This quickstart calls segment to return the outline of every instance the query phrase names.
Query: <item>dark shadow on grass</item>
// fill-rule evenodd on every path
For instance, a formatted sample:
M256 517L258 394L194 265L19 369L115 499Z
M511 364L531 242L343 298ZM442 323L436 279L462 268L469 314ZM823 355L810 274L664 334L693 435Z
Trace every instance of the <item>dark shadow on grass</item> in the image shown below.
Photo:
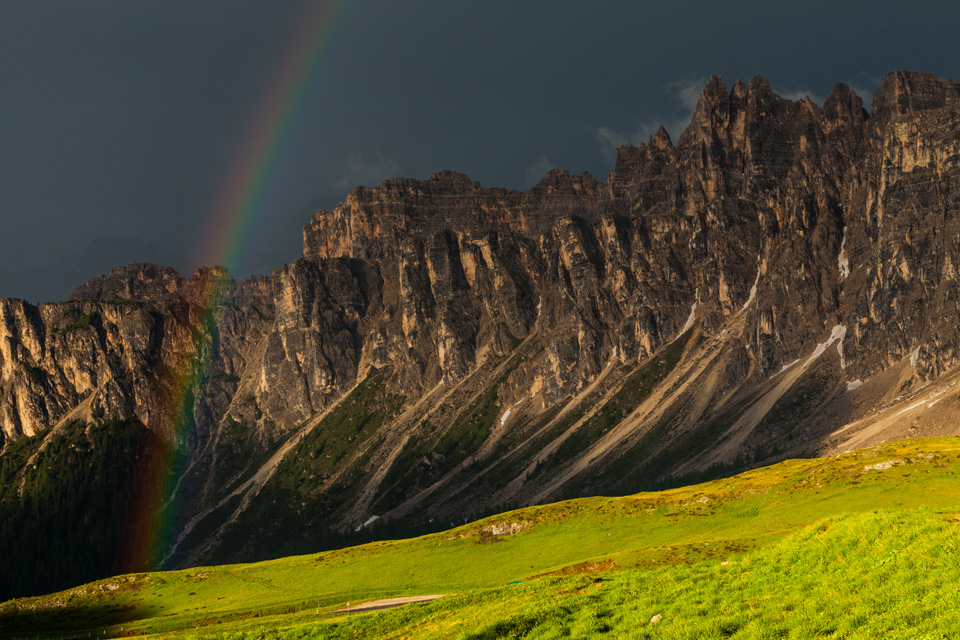
M538 615L519 615L503 620L497 621L475 632L464 637L468 640L496 640L507 637L523 637L534 630L542 620Z
M137 604L130 602L99 602L69 603L56 596L44 604L24 603L19 610L15 601L6 603L0 611L0 640L22 639L117 638L136 634L135 630L130 627L140 620L150 617L151 613Z

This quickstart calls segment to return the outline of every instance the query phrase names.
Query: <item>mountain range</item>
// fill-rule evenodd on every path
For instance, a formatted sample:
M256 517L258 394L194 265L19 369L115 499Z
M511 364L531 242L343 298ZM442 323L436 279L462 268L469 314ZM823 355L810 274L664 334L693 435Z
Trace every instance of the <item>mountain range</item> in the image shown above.
M185 280L173 267L133 263L87 281L64 302L36 306L21 300L0 299L0 555L17 559L0 596L43 591L157 562L170 567L261 559L337 546L358 539L441 528L487 513L578 496L624 494L707 479L790 458L828 455L907 435L958 435L960 208L960 85L928 74L898 71L886 75L870 106L840 83L822 105L780 98L760 76L728 87L716 76L705 85L690 124L675 143L662 128L646 145L620 147L607 181L554 169L527 192L485 187L449 170L425 180L394 179L355 189L333 211L317 211L304 227L303 256L266 276L234 281L223 267L202 268ZM54 539L92 550L84 562L50 556ZM116 546L147 546L158 519L165 523L154 549L137 549L117 565Z

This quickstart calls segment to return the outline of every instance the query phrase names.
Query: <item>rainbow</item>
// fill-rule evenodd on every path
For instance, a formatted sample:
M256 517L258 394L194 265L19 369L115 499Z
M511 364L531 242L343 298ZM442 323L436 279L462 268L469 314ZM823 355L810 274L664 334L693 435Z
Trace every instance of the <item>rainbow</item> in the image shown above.
M300 27L277 66L271 82L254 114L248 135L243 142L216 201L205 238L205 254L199 264L223 264L229 269L236 266L262 201L271 176L305 93L336 41L348 12L346 0L321 1L311 4L300 23Z
M173 376L165 394L165 415L170 427L167 440L173 444L143 465L142 478L130 522L129 548L123 553L128 572L159 568L172 542L178 517L176 497L182 494L182 487L172 484L182 477L188 462L184 445L191 438L193 401L209 370L211 352L209 338L229 289L227 271L237 269L258 216L262 215L265 193L280 158L305 95L336 42L348 13L349 0L318 0L308 5L260 100L212 208L202 247L199 263L222 265L227 269L209 271L200 297L205 301L191 352L184 355L181 371Z

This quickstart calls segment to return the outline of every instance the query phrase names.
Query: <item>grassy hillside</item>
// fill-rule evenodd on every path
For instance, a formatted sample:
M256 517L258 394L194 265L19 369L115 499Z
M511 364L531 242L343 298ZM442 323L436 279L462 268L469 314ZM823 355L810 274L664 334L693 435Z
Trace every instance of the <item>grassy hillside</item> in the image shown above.
M125 576L50 596L9 602L0 606L0 637L77 635L81 637L163 634L202 638L449 637L476 638L523 637L589 637L609 632L614 637L950 637L960 632L960 463L960 439L952 438L892 443L830 459L796 460L701 485L619 498L589 498L518 510L434 535L261 563ZM349 602L432 593L452 594L438 600L375 613L346 615L331 613Z
M146 537L142 532L150 521L126 507L137 501L145 487L159 483L163 472L155 462L166 458L165 443L140 423L107 420L96 424L75 423L63 430L10 443L0 458L0 598L42 593L120 572L145 568L146 564L133 564L133 559L147 555L130 544Z

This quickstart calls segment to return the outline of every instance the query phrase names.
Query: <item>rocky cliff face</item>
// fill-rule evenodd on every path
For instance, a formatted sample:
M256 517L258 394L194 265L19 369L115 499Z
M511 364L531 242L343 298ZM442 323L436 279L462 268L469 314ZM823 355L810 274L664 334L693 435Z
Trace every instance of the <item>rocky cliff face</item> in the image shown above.
M92 412L107 418L135 418L159 434L171 437L179 376L184 375L203 352L210 353L203 366L209 379L204 391L233 393L221 379L234 377L245 365L244 355L259 338L270 319L269 283L263 278L234 284L223 269L202 269L186 282L174 270L156 265L130 265L89 281L71 296L73 302L34 306L18 300L0 299L0 410L4 439L35 435L56 424L82 405L86 417ZM216 322L211 331L197 333L217 287L226 293L217 304ZM198 406L192 409L205 430L210 428L209 416ZM92 299L81 297L92 292L99 296Z
M448 171L423 181L393 178L374 188L358 187L334 211L318 211L304 229L303 257L265 277L234 284L222 270L203 270L185 281L172 270L135 264L85 283L67 303L37 307L13 300L0 301L0 411L6 441L45 433L83 405L113 416L135 419L172 439L170 404L187 371L202 363L188 398L193 428L182 445L189 457L185 517L168 557L173 564L258 557L330 543L330 535L366 524L461 517L482 511L594 492L623 492L722 473L790 455L807 455L910 433L953 432L937 413L900 407L907 397L950 393L960 352L956 277L960 256L960 86L927 74L897 72L887 75L868 112L851 89L838 84L823 105L782 99L762 77L728 87L714 76L704 89L690 125L675 145L663 129L645 145L622 147L607 181L554 170L527 193L484 187Z

